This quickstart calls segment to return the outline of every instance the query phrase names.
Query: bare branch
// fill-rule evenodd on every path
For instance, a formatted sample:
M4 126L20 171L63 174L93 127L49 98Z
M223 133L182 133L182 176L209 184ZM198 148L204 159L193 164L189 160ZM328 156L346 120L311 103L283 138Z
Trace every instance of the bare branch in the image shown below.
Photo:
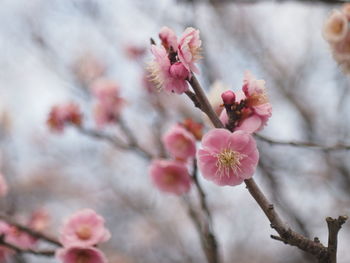
M270 144L273 145L290 146L304 148L310 148L317 149L325 151L333 151L346 150L350 150L350 145L336 144L338 145L328 146L320 145L315 143L309 142L288 141L282 141L274 140L268 137L259 134L255 134L255 137L260 140Z
M337 261L337 241L338 233L342 226L346 221L349 218L346 216L339 216L338 219L334 219L330 217L327 217L326 220L328 227L329 234L328 245L328 251L329 255L330 263L336 263Z

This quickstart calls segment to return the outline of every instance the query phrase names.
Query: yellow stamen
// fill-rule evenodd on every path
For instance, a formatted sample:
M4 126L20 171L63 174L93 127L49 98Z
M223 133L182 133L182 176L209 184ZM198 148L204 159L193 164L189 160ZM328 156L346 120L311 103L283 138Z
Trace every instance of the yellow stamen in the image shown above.
M246 155L243 154L238 152L231 149L224 149L224 150L220 152L217 156L218 159L216 164L219 169L220 175L225 174L228 176L230 171L232 171L235 173L240 170L241 161Z

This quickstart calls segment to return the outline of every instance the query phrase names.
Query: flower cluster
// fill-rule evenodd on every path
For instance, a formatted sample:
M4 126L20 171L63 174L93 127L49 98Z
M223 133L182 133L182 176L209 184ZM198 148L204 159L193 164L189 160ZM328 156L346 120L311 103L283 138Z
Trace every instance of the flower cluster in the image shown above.
M64 263L86 262L101 263L107 262L106 258L102 252L98 249L96 247L99 243L104 242L110 239L110 233L105 227L103 218L90 209L83 209L70 216L63 226L60 233L60 241L64 247L56 251L56 257Z
M330 45L333 55L334 59L341 65L345 73L350 73L350 29L349 25L350 19L350 3L346 3L348 4L344 4L341 10L333 10L324 23L323 34L324 37Z
M183 123L177 124L172 127L163 135L162 140L165 148L172 158L171 160L161 159L157 159L152 162L150 166L149 171L153 184L162 191L172 193L178 195L184 194L190 190L191 181L188 170L187 165L194 157L196 153L196 139L200 139L202 136L202 131L201 133L202 126L190 119L186 119Z
M80 126L82 121L82 115L79 108L77 104L71 103L66 103L68 104L57 105L53 107L52 108L49 114L48 118L47 123L51 130L57 132L63 132L64 128L66 124L70 124L78 126Z
M160 46L152 45L151 50L154 56L154 60L150 66L150 70L152 79L158 88L163 88L167 91L181 94L187 91L189 87L187 81L191 76L192 72L199 73L199 71L195 64L200 57L200 53L201 41L199 37L199 30L190 27L185 30L179 40L174 32L174 31L167 27L163 27L160 32L159 35L162 45Z
M120 116L121 111L125 105L125 100L119 96L119 86L113 81L106 79L99 79L91 87L93 95L94 95L97 101L95 105L94 113L95 119L96 124L100 127L104 126L104 125L117 122Z
M264 80L257 80L250 72L246 72L243 83L242 91L234 93L231 91L227 91L222 94L225 109L220 116L221 121L231 130L242 130L251 133L261 130L266 124L272 113L272 107L269 101L266 90Z
M220 118L227 129L213 129L204 136L202 142L202 148L197 152L198 165L199 169L204 177L219 185L237 185L252 177L256 169L259 158L259 153L257 149L255 141L251 134L262 129L266 124L272 113L272 108L267 96L265 85L265 81L256 79L250 72L246 72L244 78L242 90L235 93L230 90L223 92L221 96L223 103L224 109L221 113Z
M35 238L27 233L20 230L16 227L3 221L0 221L0 235L4 235L4 241L14 245L22 249L35 249L38 239ZM47 227L50 219L46 211L42 210L39 210L34 212L30 218L23 225L35 231L41 231ZM0 262L6 262L12 256L16 253L14 251L4 246L0 246Z

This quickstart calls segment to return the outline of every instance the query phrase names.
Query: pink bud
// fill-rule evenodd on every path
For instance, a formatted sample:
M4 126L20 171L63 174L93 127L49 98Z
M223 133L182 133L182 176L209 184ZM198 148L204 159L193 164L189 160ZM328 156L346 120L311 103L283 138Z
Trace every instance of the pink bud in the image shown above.
M172 65L171 64L170 71L170 75L174 78L178 79L182 79L184 80L189 77L189 72L184 66L181 62L177 62Z
M230 90L223 92L221 95L223 101L225 105L232 105L235 101L235 95L233 91Z

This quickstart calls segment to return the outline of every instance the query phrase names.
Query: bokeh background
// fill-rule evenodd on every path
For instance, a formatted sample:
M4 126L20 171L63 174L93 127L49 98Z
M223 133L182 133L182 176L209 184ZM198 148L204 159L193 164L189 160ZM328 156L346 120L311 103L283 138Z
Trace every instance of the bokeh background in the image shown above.
M203 48L199 79L205 89L209 92L211 87L223 85L236 91L241 88L244 70L251 70L259 79L265 79L273 109L273 115L267 127L260 133L276 140L293 141L308 141L325 145L350 144L350 109L349 80L332 58L330 49L322 36L323 21L331 10L339 5L322 1L254 2L247 1L133 0L2 0L0 8L0 79L1 171L8 181L10 190L8 196L0 200L2 212L18 217L25 217L38 209L46 209L52 217L47 232L56 235L63 219L80 208L93 208L105 217L113 239L101 247L112 263L155 262L205 262L197 233L187 214L182 199L160 192L152 186L147 171L149 161L133 151L118 150L109 143L82 134L71 126L62 134L54 134L47 128L46 121L52 105L72 101L78 103L84 112L84 126L95 128L92 116L93 100L89 93L89 86L93 80L102 77L116 81L127 104L121 118L138 138L140 144L155 154L159 152L159 138L168 127L188 117L205 122L202 115L185 96L148 92L143 81L146 64L150 59L150 38L156 39L160 28L165 25L171 27L179 34L189 25L200 29ZM261 159L255 178L291 227L311 238L318 236L322 242L327 243L327 229L324 217L350 213L350 151L329 151L273 145L258 140ZM214 219L214 230L218 239L223 262L252 263L297 263L313 261L297 249L271 239L269 234L274 234L268 221L243 185L235 187L219 187L201 179ZM339 263L349 262L350 224L345 224L339 235ZM17 262L57 262L53 259L24 256ZM123 136L119 126L113 125L102 130L108 134ZM189 196L196 203L196 194L192 191Z

